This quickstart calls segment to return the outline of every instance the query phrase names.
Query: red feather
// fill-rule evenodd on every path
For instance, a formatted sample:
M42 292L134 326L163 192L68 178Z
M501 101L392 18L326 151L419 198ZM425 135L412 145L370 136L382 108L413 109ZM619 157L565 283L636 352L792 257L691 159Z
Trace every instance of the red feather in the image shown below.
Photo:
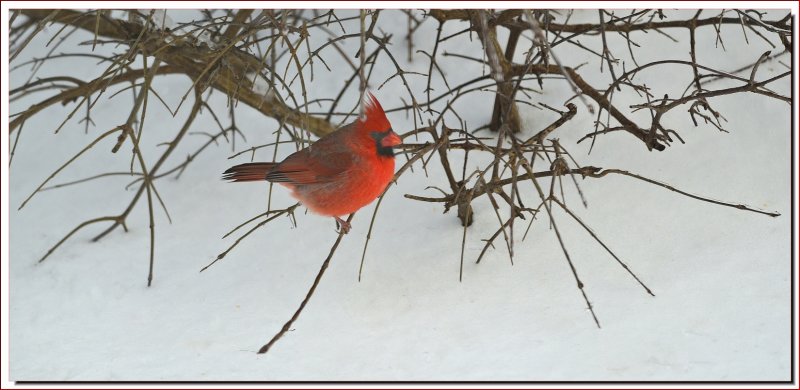
M365 100L363 103L365 106L364 112L365 116L361 122L364 128L374 131L378 131L382 132L391 129L391 125L382 107L376 98L372 94L368 92Z
M250 163L238 165L227 170L224 173L223 179L236 182L249 181L256 181L265 180L267 172L268 172L278 164L276 163Z
M332 216L343 222L338 217L352 213L370 203L382 193L394 175L394 159L392 148L402 141L393 131L382 107L371 93L365 100L364 117L321 138L312 145L289 156L280 163L252 163L237 165L225 171L224 179L235 181L248 181L265 180L281 184L292 190L292 195L312 211L321 215Z

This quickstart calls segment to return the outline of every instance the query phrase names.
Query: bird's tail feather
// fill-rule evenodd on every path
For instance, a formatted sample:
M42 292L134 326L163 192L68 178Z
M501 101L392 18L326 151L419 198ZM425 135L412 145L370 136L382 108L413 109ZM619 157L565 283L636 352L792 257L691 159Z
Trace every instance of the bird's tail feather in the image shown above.
M266 180L267 173L273 169L278 163L270 162L261 162L257 163L247 163L234 166L230 168L223 173L223 180L229 180L235 182L259 181Z

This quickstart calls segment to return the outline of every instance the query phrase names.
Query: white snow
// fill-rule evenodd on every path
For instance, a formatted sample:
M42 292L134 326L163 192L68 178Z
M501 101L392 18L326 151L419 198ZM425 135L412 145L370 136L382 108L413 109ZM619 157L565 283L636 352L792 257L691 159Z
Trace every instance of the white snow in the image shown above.
M170 177L155 182L172 218L172 225L156 203L155 280L146 287L149 235L146 203L141 201L128 219L128 233L119 229L97 243L89 241L108 225L95 225L77 233L40 264L38 258L81 221L122 212L136 191L123 189L130 177L112 177L39 193L20 211L17 207L53 171L100 134L126 121L131 101L130 90L109 101L106 94L91 111L95 125L85 135L81 108L57 135L52 133L74 106L55 105L25 123L12 163L3 162L3 180L9 180L8 273L8 349L11 381L235 381L375 381L382 380L447 381L647 381L652 380L787 381L791 375L792 215L791 180L792 130L789 104L749 93L714 98L711 103L724 114L729 135L705 124L695 128L684 109L673 110L665 121L685 139L662 152L650 152L629 133L601 136L588 156L589 142L574 143L591 129L594 118L577 99L578 116L553 133L581 164L628 170L695 194L781 213L774 218L697 201L631 178L615 176L580 181L590 206L584 210L570 180L565 180L567 203L657 295L650 298L603 249L563 211L554 215L603 328L595 327L546 217L538 218L523 242L524 222L518 221L513 267L501 239L478 265L473 262L498 224L487 198L475 202L477 220L467 233L463 282L457 280L462 230L453 210L444 215L442 205L408 200L402 194L437 195L426 186L447 184L436 157L431 160L426 178L419 163L390 190L381 206L369 246L362 282L357 280L360 259L374 204L359 212L311 301L292 328L265 356L254 353L294 314L336 238L333 220L298 211L296 228L284 217L256 231L222 260L202 273L197 272L238 238L220 239L231 228L265 210L267 184L230 184L220 181L221 172L233 164L249 161L249 153L229 161L231 145L212 146L192 163L178 180ZM750 63L771 47L751 33L746 46L739 26L724 26L725 50L716 46L713 31L706 27L698 38L699 63L731 71ZM117 137L109 137L57 176L51 185L106 172L130 170L130 141L116 154L109 153ZM192 96L174 118L154 98L149 102L142 143L151 165L184 122ZM662 58L689 59L687 31L673 30L678 44L657 33L633 35L639 64ZM352 70L331 47L324 54L332 73L316 60L308 100L334 96ZM274 140L277 122L240 103L236 108L236 122L248 138L236 140L236 152ZM405 20L398 11L384 11L380 28L393 34L391 50L406 70L427 72L428 58L419 54L406 63ZM691 78L688 68L665 66L637 76L661 95L678 96ZM397 77L377 91L382 79L395 71L385 56L376 67L370 87L386 109L397 107L409 96ZM562 44L554 49L564 64L590 62L579 70L588 82L606 87L610 76L589 53ZM472 129L491 118L491 92L459 99L456 108ZM96 77L106 65L89 66L86 60L65 59L46 64L37 76L64 74L86 80ZM160 76L153 85L173 109L192 84L186 77ZM449 57L442 61L451 86L487 72L478 64ZM572 93L563 79L545 79L544 89L530 100L560 108ZM552 112L520 104L526 134L532 134L558 118ZM438 50L482 56L479 38L450 40ZM208 139L196 133L188 137L164 167L173 167ZM12 65L48 53L44 45L57 26L33 40ZM429 19L414 35L415 49L432 50L437 24ZM412 116L396 112L388 114L395 130L404 132L415 128ZM225 126L228 122L226 97L216 91L209 102ZM190 131L217 133L218 127L206 110ZM609 34L612 51L632 68L625 42ZM773 61L760 67L757 80L784 73L784 66ZM78 32L59 50L75 52L92 35ZM275 187L272 203L284 206L294 204L285 188ZM630 90L613 98L619 108L641 102ZM39 95L9 103L14 114L47 96ZM424 96L426 77L406 75L416 95ZM29 67L10 73L11 89L25 82ZM356 106L358 97L353 89L342 99L340 112ZM577 11L570 23L596 18L595 10ZM189 11L169 10L172 24L192 17ZM771 84L778 93L791 94L789 78ZM257 151L255 160L271 161L272 147ZM521 38L516 59L522 59L530 41ZM468 171L486 161L471 153ZM291 143L279 149L279 160L295 150ZM534 189L525 187L529 204L538 202ZM4 156L9 151L7 124L3 132ZM443 35L464 27L448 22ZM434 78L437 97L444 89L439 76ZM632 115L646 124L647 111ZM99 53L122 50L98 45ZM600 41L581 40L597 50ZM718 82L713 88L737 84Z

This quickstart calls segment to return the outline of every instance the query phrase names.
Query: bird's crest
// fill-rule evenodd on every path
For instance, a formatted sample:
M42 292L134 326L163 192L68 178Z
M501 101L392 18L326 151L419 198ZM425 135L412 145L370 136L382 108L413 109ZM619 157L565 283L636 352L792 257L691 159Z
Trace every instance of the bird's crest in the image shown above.
M382 132L390 129L391 125L386 116L382 107L376 98L368 91L362 102L364 106L364 116L358 120L362 124L362 128L372 131L377 131Z

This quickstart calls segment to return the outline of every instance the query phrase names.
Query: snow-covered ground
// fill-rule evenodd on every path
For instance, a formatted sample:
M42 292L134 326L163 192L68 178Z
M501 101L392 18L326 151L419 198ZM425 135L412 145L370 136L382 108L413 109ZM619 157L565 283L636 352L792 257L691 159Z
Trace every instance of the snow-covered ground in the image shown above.
M294 313L336 238L332 220L298 212L296 228L285 217L253 233L226 257L203 273L197 272L234 241L221 235L265 209L266 184L224 184L219 174L232 164L249 161L246 155L230 161L231 145L217 145L194 161L178 180L167 178L156 182L174 223L156 206L155 280L146 287L149 238L146 203L141 202L128 219L129 232L116 231L97 243L89 241L106 226L96 225L76 234L40 265L36 260L82 220L121 213L135 192L122 189L130 178L107 178L37 194L22 211L17 207L48 175L98 135L126 121L131 95L123 94L112 100L103 99L91 110L95 125L85 135L84 125L73 118L57 135L52 132L72 107L58 105L26 122L12 164L3 161L3 181L8 180L9 256L2 265L10 293L9 318L10 381L60 380L447 380L670 380L777 381L791 378L792 210L791 186L792 134L790 106L754 93L723 96L712 101L727 119L725 134L708 125L695 128L684 109L673 110L667 122L685 139L660 153L650 152L628 133L600 137L589 156L587 142L574 143L592 129L593 117L578 100L579 115L552 134L583 164L628 170L697 194L781 213L777 218L703 203L631 178L610 176L580 182L590 207L580 207L576 192L567 192L567 201L585 222L654 290L650 298L589 235L562 213L554 214L603 328L597 329L588 313L553 232L543 217L535 222L525 242L517 234L513 267L501 240L478 265L473 262L498 223L486 198L476 202L477 222L468 230L463 281L457 280L462 229L453 211L443 215L441 205L408 200L402 194L435 194L425 187L446 182L434 157L426 177L420 169L407 173L383 200L369 246L363 278L357 281L360 258L374 204L358 213L313 298L291 330L264 356L255 353ZM711 29L698 30L698 63L731 71L752 62L771 47L751 34L746 46L739 26L723 27L725 50L717 46ZM53 180L54 184L130 167L129 150L110 154L116 139L106 139ZM174 119L158 102L149 103L143 141L147 157L153 161L186 118L188 103ZM674 30L678 44L657 33L635 35L639 63L666 58L689 59L688 34ZM274 140L275 122L240 103L235 116L248 141L237 140L237 151ZM331 51L326 58L332 73L317 62L309 99L331 96L351 71ZM405 19L399 11L385 11L380 28L394 34L392 50L406 68L427 73L428 61L420 54L405 62ZM658 92L678 96L692 76L686 68L664 67L639 76ZM609 77L586 52L562 45L556 51L564 64L591 62L580 69L586 80L605 87ZM458 108L472 129L491 119L488 93L459 101ZM39 77L64 73L87 81L101 72L84 61L59 60L42 68ZM192 83L184 77L169 76L156 79L155 90L174 108ZM397 79L376 90L382 79L376 72L371 88L387 109L399 106L406 92ZM571 93L563 80L551 79L532 101L560 107ZM520 105L525 134L532 134L557 118L552 112ZM451 85L481 74L479 65L450 58L443 62ZM14 63L45 55L45 43L58 27L51 27L34 39ZM431 50L437 27L431 19L415 32L415 49ZM439 50L480 55L479 40L450 40ZM176 165L207 139L202 135L191 135L166 165ZM398 133L413 129L413 120L402 113L388 115ZM759 68L759 80L787 71L775 60ZM191 131L218 131L207 111L195 123ZM625 43L614 36L609 43L616 56L630 62ZM45 97L41 95L10 102L11 114ZM92 34L75 33L62 50L73 51ZM225 96L216 92L209 102L219 114L227 112ZM286 190L275 188L273 203L287 206L293 203ZM416 94L424 94L426 78L412 75L408 78ZM11 88L25 82L27 67L11 72ZM788 78L771 85L777 91L789 96L792 84ZM614 100L621 108L640 101L638 97L617 95ZM578 11L570 22L592 20L596 11ZM169 11L172 20L186 20L189 11ZM256 153L256 160L270 161L272 149ZM3 155L9 152L6 121L3 132ZM279 149L279 158L293 152L292 145ZM448 22L445 34L464 28ZM470 156L470 170L481 161ZM517 59L529 45L521 42ZM346 107L357 103L352 93Z

